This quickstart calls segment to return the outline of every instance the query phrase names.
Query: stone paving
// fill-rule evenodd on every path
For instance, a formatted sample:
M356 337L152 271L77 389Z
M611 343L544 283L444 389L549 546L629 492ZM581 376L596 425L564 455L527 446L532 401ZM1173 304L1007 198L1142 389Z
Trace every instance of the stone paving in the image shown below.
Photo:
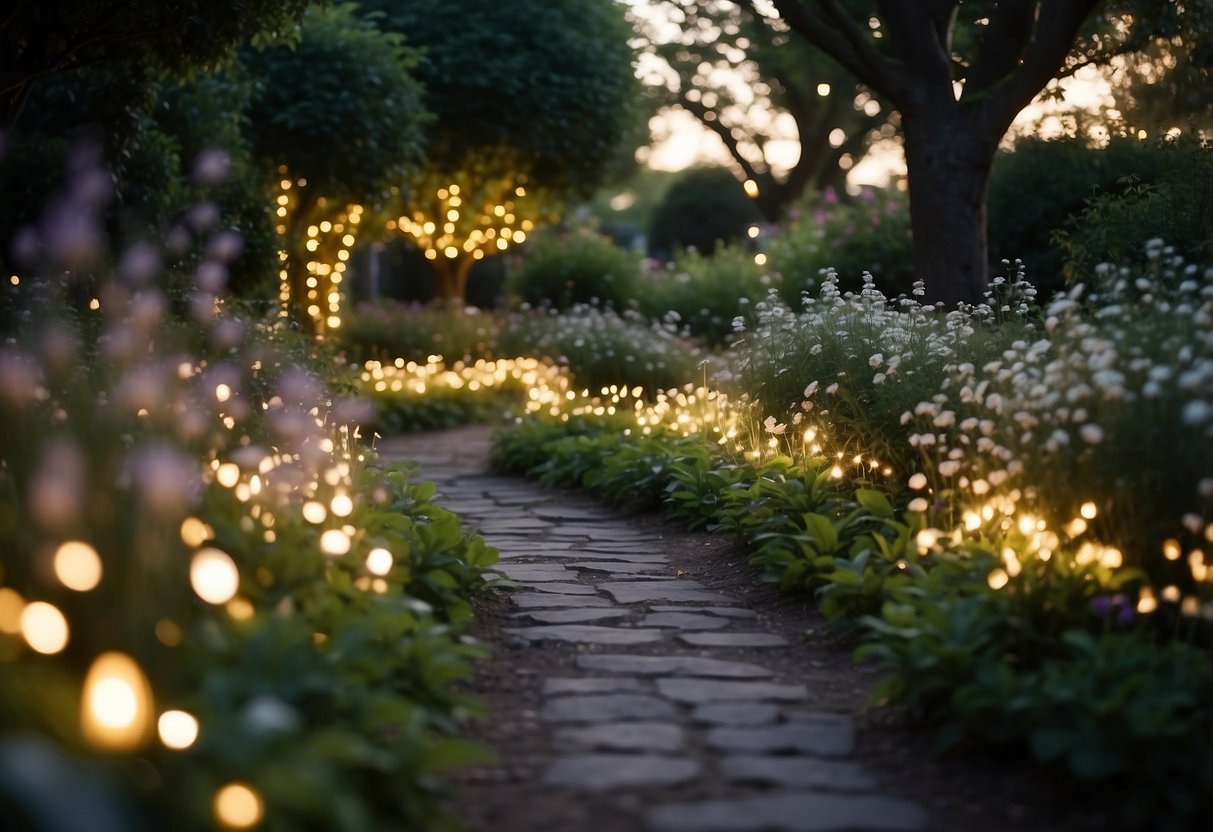
M379 441L381 457L417 459L425 478L436 483L447 505L502 552L498 572L519 586L510 597L517 625L506 629L506 643L490 649L513 649L512 660L523 667L535 650L578 649L571 676L544 679L536 709L549 752L541 777L547 788L576 794L628 796L627 805L636 807L637 827L657 832L871 830L918 830L928 827L927 814L915 804L880 794L873 779L851 758L855 728L848 717L814 711L812 686L780 675L764 666L764 657L789 648L786 638L754 626L755 612L696 581L670 574L660 539L615 511L551 493L525 480L486 474L488 431L481 429L462 430ZM700 793L727 795L718 799L665 802L645 796L665 786L702 784ZM755 786L741 797L724 784Z

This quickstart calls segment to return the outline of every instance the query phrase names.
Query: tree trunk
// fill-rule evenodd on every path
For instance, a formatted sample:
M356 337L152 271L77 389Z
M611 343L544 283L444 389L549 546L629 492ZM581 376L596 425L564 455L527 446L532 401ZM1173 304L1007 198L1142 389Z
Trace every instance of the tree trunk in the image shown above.
M976 303L989 282L986 218L986 196L989 174L997 142L985 139L959 108L949 107L944 113L929 108L915 117L903 112L915 273L925 284L928 302L942 302L949 310L959 302Z
M440 257L432 263L435 277L435 290L436 298L444 302L465 305L467 285L471 268L475 261L471 256L463 255L453 259Z

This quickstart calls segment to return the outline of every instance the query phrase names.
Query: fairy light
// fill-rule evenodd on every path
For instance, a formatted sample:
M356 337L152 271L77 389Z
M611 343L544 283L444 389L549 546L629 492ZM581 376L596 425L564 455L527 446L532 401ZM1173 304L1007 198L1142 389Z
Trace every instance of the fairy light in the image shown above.
M366 567L368 571L377 576L386 576L391 570L394 562L393 555L386 549L377 547L371 550L368 554L366 560Z
M252 787L243 783L235 782L223 786L216 792L213 803L214 816L223 828L240 830L252 828L260 822L264 814L264 803L259 793Z
M202 600L214 605L223 605L234 597L239 587L239 573L235 563L228 554L216 548L209 547L196 552L190 563L190 577L191 585L195 592Z
M152 699L150 684L140 667L131 657L119 652L108 652L96 657L85 678L81 707L81 723L84 736L92 745L109 750L131 750L141 745L148 737L151 725Z
M157 722L158 734L161 742L165 747L175 750L183 750L192 746L197 739L199 732L199 724L197 719L186 711L178 710L168 710L161 714Z
M95 549L87 543L80 541L67 541L59 546L53 557L53 569L58 580L69 589L80 592L87 592L96 587L101 580L103 568L101 559Z
M352 546L350 538L342 529L330 529L321 534L319 544L321 551L327 555L336 557L348 553Z
M22 631L21 618L25 607L25 603L20 594L8 587L0 587L0 632L9 635L19 635Z
M32 650L45 655L57 654L65 648L69 639L69 628L67 620L58 608L48 602L36 601L27 605L22 609L19 620L21 634Z

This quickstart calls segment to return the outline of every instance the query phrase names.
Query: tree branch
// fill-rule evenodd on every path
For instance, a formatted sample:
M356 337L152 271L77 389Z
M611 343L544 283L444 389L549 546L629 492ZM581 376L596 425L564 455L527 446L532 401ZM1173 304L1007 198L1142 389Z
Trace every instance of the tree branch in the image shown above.
M965 97L979 95L997 84L1015 71L1031 36L1036 13L1036 3L1032 0L1006 0L996 5L982 39L980 48L965 82Z

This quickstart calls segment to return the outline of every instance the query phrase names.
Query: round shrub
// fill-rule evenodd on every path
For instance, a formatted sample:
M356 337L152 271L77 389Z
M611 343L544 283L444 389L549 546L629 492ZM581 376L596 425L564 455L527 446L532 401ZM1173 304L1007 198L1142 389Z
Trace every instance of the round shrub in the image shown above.
M762 220L755 202L747 196L742 186L728 169L716 167L690 169L671 186L665 197L655 210L650 231L649 250L656 258L667 259L681 249L692 248L704 253L711 253L718 245L744 238L748 227Z
M639 267L639 257L615 245L610 239L587 228L582 227L571 231L538 234L524 254L521 265L509 278L509 291L532 305L564 309L576 304L598 302L621 306L634 295Z

